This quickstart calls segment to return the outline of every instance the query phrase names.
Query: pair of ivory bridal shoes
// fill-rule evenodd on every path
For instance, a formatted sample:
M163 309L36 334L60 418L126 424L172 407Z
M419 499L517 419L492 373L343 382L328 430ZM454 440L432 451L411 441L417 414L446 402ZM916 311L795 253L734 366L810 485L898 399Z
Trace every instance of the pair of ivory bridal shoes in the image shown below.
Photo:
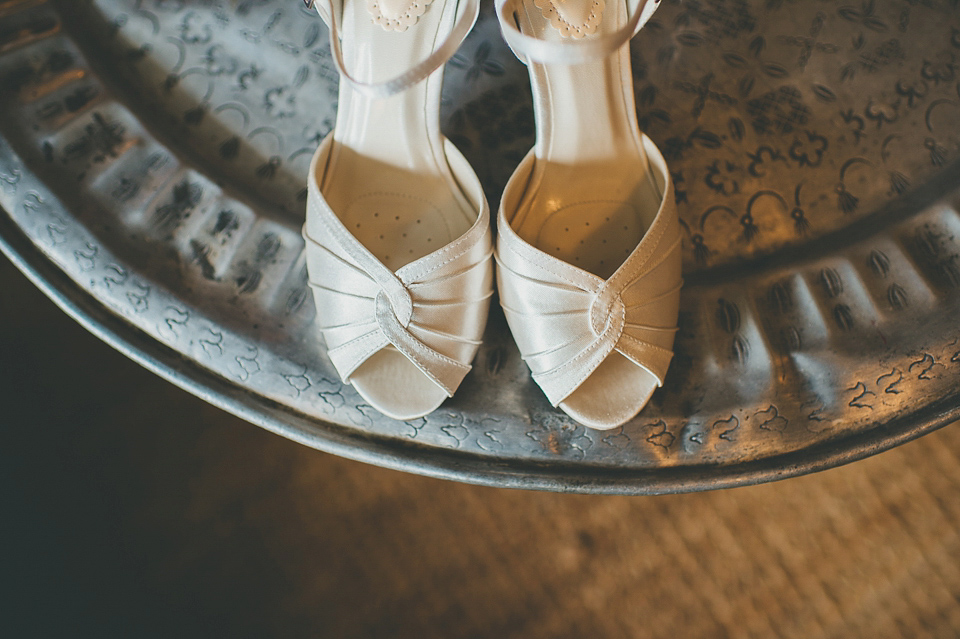
M497 275L501 303L520 351L550 402L589 427L608 430L637 415L663 380L672 356L681 281L679 225L669 175L663 157L637 127L627 43L657 8L654 0L605 5L604 0L497 0L497 9L506 42L529 68L538 130L536 144L506 185L498 218ZM317 7L330 28L332 53L342 76L336 128L321 144L310 168L306 226L307 260L320 328L337 372L380 412L400 420L422 416L437 408L460 385L479 346L493 285L489 213L479 180L461 155L439 132L440 67L453 54L477 17L478 0L326 0Z

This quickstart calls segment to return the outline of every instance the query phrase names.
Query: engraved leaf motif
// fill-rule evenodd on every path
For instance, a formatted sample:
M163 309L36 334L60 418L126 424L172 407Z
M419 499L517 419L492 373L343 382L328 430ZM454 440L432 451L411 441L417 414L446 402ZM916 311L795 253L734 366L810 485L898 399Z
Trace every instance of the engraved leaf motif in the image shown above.
M673 444L676 438L668 429L667 425L663 420L659 420L652 424L648 424L643 427L646 435L645 441L658 447L665 449L669 449Z
M638 117L638 120L641 130L647 130L651 128L654 123L670 124L672 121L670 114L666 111L662 109L654 109Z
M874 0L865 0L859 8L849 5L838 8L838 15L849 21L859 23L867 28L876 32L884 32L888 28L885 22L879 18L875 16L875 4Z
M827 86L820 84L813 84L813 91L816 97L823 102L830 103L835 102L837 98L836 94Z
M771 404L767 409L757 412L754 417L762 420L759 427L762 430L778 432L783 432L786 428L789 422L785 418L779 415L778 409Z
M770 63L762 67L764 73L769 76L775 78L784 78L789 74L788 70L780 64Z
M880 32L885 32L888 28L885 22L875 17L869 16L864 19L864 25L868 28L875 31Z
M849 407L864 408L874 409L872 403L869 403L869 397L876 397L876 394L871 391L869 391L863 382L858 382L855 386L847 389L847 390L856 394L848 403Z
M872 271L879 277L885 278L888 275L890 267L889 258L881 251L877 249L873 249L868 258L868 264Z
M578 458L582 458L586 450L593 446L593 441L586 433L586 428L564 416L553 413L544 413L533 417L532 421L539 427L527 432L526 436L539 444L543 451L556 455L571 455Z
M722 298L718 300L717 320L722 329L729 334L733 334L737 332L740 326L740 314L736 304L731 303Z
M143 313L149 309L149 303L148 298L151 291L150 287L136 282L134 286L139 290L136 292L132 291L128 292L126 296L135 313Z
M408 420L403 422L405 426L409 427L410 431L403 434L410 439L415 439L426 425L426 419L422 417L414 420Z
M637 96L637 100L640 105L645 107L650 106L655 102L657 93L656 87L652 85L648 85L638 92Z
M853 314L849 306L843 304L839 304L833 308L834 319L840 329L846 331L851 330L854 326L854 321Z
M895 310L901 310L909 305L909 299L905 290L899 284L893 283L888 289L887 298L891 306Z
M838 297L843 291L843 282L839 274L835 269L827 267L822 269L820 273L820 281L826 294L831 298Z
M622 427L610 434L600 440L609 446L618 450L625 450L628 446L630 442L630 438L623 431Z
M305 84L309 78L310 72L309 68L305 65L302 65L298 70L294 77L292 84L294 87L299 88Z
M849 6L845 6L838 9L838 14L845 19L852 21L858 21L861 16L860 12L857 8Z
M914 373L914 371L919 371L918 374L917 379L922 380L931 380L929 373L937 363L934 357L928 353L924 353L922 358L911 363L908 369L908 373Z
M746 59L738 53L732 52L726 52L722 57L725 62L732 67L737 68L745 68L748 64Z
M506 357L506 353L503 347L498 346L490 349L486 354L486 371L489 376L496 377L502 370Z
M750 349L749 342L739 335L734 337L731 347L731 356L741 365L745 365L749 357Z
M780 342L785 351L790 352L799 351L803 344L802 336L797 328L791 326L781 330L780 335Z
M201 347L208 357L212 358L222 356L224 351L223 346L223 334L210 328L205 328L206 334L203 339L199 340Z
M744 138L745 132L745 126L742 120L736 117L732 117L728 122L728 127L731 137L736 141L740 141Z
M769 294L769 298L771 305L778 313L786 313L793 309L793 300L789 288L782 282L777 282L771 288Z
M903 374L899 369L894 368L888 373L877 378L877 383L878 387L883 388L885 394L901 394L903 391L898 388L903 379Z
M305 33L303 44L304 48L310 48L318 41L320 33L320 28L318 23L315 21L310 24Z
M714 149L720 148L722 145L722 141L718 135L712 132L704 130L698 126L690 135L689 140L696 143L705 148Z
M699 33L695 31L683 31L677 37L677 41L684 46L697 47L704 43L705 41L704 37Z
M737 439L739 434L740 422L739 418L733 415L729 418L724 420L718 420L714 422L713 429L720 431L718 437L723 440L733 442Z

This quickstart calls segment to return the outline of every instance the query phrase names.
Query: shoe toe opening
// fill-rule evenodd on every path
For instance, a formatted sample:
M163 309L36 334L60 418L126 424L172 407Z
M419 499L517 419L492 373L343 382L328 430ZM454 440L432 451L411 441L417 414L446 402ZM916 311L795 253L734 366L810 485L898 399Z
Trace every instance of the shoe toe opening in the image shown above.
M430 379L414 364L395 348L387 347L371 356L351 375L350 382L364 399L374 408L387 416L400 420L414 419L424 416L439 407L447 397L446 392Z
M612 352L583 384L559 405L565 412L579 422L591 428L602 430L617 428L637 415L647 403L658 386L657 378L617 352Z

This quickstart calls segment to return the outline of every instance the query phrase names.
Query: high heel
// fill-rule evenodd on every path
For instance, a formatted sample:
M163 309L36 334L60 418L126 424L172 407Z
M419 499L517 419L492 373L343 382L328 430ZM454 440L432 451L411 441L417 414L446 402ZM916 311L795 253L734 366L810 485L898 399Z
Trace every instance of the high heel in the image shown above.
M341 75L336 127L319 146L309 171L307 220L302 233L306 242L308 274L317 310L317 321L334 367L376 410L396 419L413 419L434 410L459 387L479 346L492 293L492 245L488 208L479 180L464 158L439 131L440 66L451 57L476 20L480 0L325 0L315 5L330 29L331 51Z
M537 126L536 144L507 183L498 217L497 277L501 303L520 351L547 398L581 423L596 429L614 428L634 417L664 380L671 358L678 316L681 275L681 235L669 171L659 150L638 130L627 42L655 11L658 2L641 0L631 5L601 0L497 0L498 15L506 42L529 67Z

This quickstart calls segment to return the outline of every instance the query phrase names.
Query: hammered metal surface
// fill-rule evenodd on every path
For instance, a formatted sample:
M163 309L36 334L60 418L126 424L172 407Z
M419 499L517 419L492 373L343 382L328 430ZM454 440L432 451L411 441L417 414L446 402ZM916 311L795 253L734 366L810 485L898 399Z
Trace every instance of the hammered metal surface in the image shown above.
M667 1L632 45L639 122L670 161L685 233L685 278L677 352L665 386L635 421L613 432L591 432L550 407L521 362L499 311L493 311L483 347L457 396L425 419L401 422L382 417L339 380L317 341L299 231L304 215L306 169L313 150L335 121L337 84L323 24L295 0L0 0L0 206L13 223L0 227L17 263L44 264L65 278L36 276L49 291L70 291L75 313L89 318L106 309L129 329L127 351L182 385L252 421L320 448L394 467L488 483L568 490L643 492L714 487L791 475L880 449L941 424L960 409L960 225L957 159L960 155L960 9L956 0L701 0ZM494 208L510 172L533 142L532 106L526 71L503 44L488 2L474 32L447 67L442 127L475 166ZM768 470L743 480L758 462Z

